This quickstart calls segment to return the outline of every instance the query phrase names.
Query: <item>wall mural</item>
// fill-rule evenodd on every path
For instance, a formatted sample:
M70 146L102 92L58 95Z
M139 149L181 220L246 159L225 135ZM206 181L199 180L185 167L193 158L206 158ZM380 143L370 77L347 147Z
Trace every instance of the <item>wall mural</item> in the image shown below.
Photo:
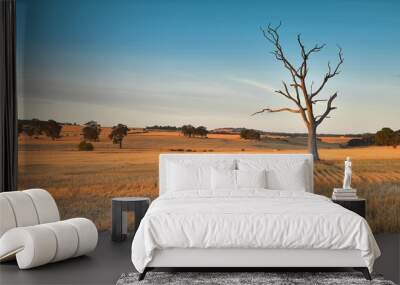
M352 185L358 189L358 195L368 199L368 221L375 232L398 232L400 228L399 212L400 201L400 114L398 110L400 79L400 35L397 2L372 2L332 1L321 6L314 0L306 5L282 2L252 1L126 1L85 0L78 3L65 0L19 0L17 10L17 47L19 118L19 189L41 187L49 190L57 200L63 218L85 216L93 220L102 230L110 228L110 198L117 196L147 196L153 198L158 196L158 155L165 152L184 153L246 152L253 153L313 153L316 160L314 180L316 193L331 196L333 188L342 186L344 161L348 155L352 161Z

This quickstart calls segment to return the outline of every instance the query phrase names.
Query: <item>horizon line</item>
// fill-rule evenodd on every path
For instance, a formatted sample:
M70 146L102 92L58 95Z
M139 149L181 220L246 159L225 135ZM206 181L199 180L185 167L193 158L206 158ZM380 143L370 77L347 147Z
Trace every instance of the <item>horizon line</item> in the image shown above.
M266 133L277 134L297 134L306 135L308 134L306 130L303 132L278 131L270 131L261 129L249 128L243 126L241 127L223 127L209 128L205 126L209 131L213 131L219 129L250 129ZM374 132L370 132L366 131L362 132L317 132L317 136L320 135L343 135L341 136L358 135L373 134L379 131L379 129ZM157 126L164 127L168 126L173 127L180 128L183 126L178 126L171 124L152 124L154 125L142 126L132 126L126 125L130 128L143 129L150 127ZM56 121L62 125L82 126L86 123L80 122L63 122L55 120ZM103 128L111 128L116 125L123 123L118 123L113 125L108 125L98 124ZM43 121L53 120L55 119L49 119L45 120L37 118L28 119L22 118L18 118L18 120L30 120L37 119ZM399 131L400 128L396 128L384 126L381 128L389 128L395 131ZM98 121L94 120L90 120L87 122L94 121ZM191 125L190 123L186 125ZM202 126L201 124L197 126Z

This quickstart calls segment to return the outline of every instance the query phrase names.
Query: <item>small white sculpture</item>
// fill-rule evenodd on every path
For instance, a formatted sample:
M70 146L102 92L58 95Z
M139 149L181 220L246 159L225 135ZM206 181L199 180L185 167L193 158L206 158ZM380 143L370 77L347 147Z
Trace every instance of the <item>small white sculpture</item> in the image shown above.
M351 188L352 170L352 163L350 157L347 157L345 163L344 162L345 166L344 176L343 185L343 189L353 189Z

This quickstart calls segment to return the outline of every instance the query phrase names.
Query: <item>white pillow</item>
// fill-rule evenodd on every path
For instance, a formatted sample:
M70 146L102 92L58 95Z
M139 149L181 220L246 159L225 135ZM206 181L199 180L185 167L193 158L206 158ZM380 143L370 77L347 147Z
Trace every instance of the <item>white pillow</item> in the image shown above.
M304 163L293 166L293 168L284 170L280 169L274 169L268 170L267 174L268 188L278 190L302 191L305 192L307 188L308 182L308 177L305 173L305 167L308 166Z
M207 175L206 172L210 170L205 167L200 167L186 166L179 164L172 163L169 165L168 188L172 191L196 190L200 189L204 189L208 186L203 178Z
M262 188L266 188L267 184L266 170L252 170L248 171L244 170L217 169L215 169L214 167L211 171L211 186L212 190L236 190L242 188L255 188L259 189Z
M236 173L237 188L267 188L267 173L265 169L261 169L263 170L237 170Z
M201 190L211 190L211 168L222 169L235 169L235 160L217 160L213 161L207 160L175 160L177 161L172 161L167 164L167 191Z
M220 169L212 168L211 171L211 189L214 190L224 189L228 190L232 190L236 189L236 170L226 169Z
M266 170L267 182L267 188L274 190L303 191L310 188L309 173L309 168L305 160L277 160L247 159L240 159L238 162L238 170Z

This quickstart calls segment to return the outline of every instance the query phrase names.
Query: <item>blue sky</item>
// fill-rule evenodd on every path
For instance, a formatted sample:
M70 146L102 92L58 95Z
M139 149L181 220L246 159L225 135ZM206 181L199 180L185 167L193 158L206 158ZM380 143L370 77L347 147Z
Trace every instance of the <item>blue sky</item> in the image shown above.
M310 80L318 84L326 71L328 61L335 63L337 59L337 43L343 48L345 61L341 73L330 82L321 97L325 98L337 90L339 95L335 105L339 108L320 128L320 132L346 133L375 131L386 125L399 130L400 81L400 1L268 1L207 1L67 0L18 0L17 5L17 25L19 116L25 118L55 119L59 121L82 122L94 119L105 125L120 123L141 127L156 124L182 125L189 123L211 128L232 126L277 131L304 132L304 127L298 115L289 113L265 114L251 117L250 114L264 107L283 107L292 105L272 90L280 88L281 81L289 79L287 72L269 53L273 48L261 35L260 25L282 21L281 33L282 43L289 58L297 64L300 55L296 39L296 34L301 33L305 44L310 47L317 43L326 43L327 47L311 60Z

